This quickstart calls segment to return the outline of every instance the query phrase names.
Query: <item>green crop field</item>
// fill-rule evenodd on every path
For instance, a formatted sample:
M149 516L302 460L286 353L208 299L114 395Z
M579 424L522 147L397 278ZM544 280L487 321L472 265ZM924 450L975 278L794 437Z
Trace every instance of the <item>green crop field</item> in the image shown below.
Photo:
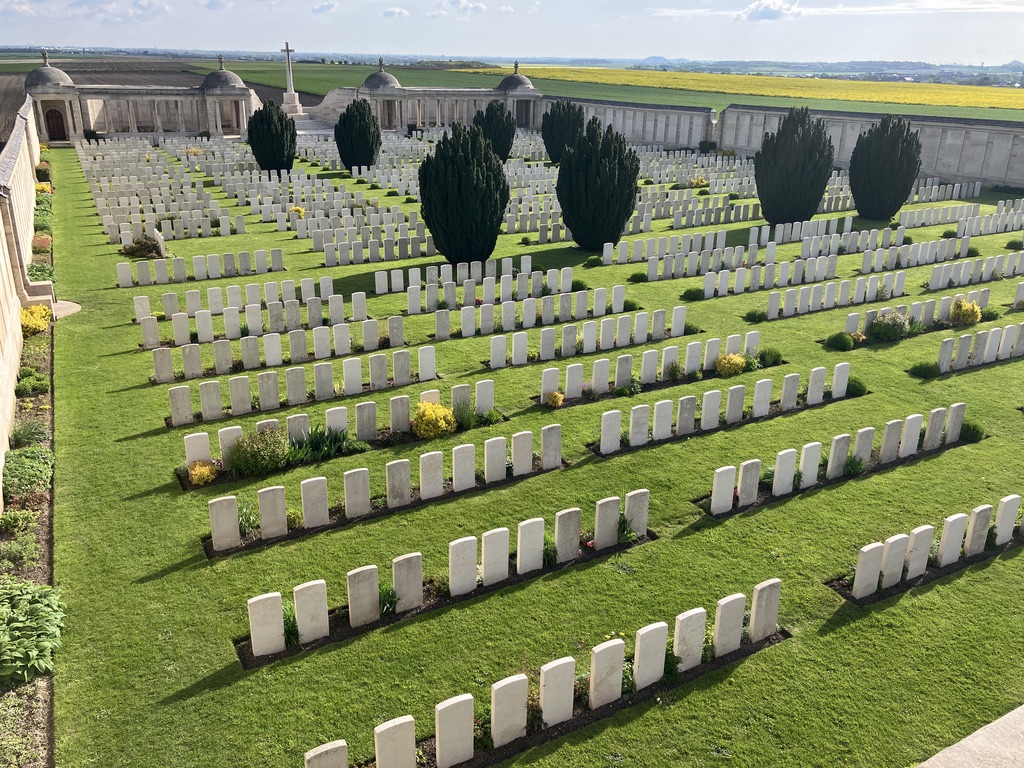
M783 366L555 411L536 404L543 364L488 371L489 338L480 337L437 343L439 381L282 409L273 418L306 412L319 424L329 408L373 399L386 415L390 396L439 388L447 404L451 386L493 377L498 408L509 421L468 433L335 459L273 476L183 492L172 472L183 460L183 437L197 428L167 429L168 385L150 385L153 362L132 319L132 296L146 294L159 310L163 293L225 286L255 281L249 277L132 289L114 288L118 249L108 243L73 150L52 150L56 185L55 257L60 297L81 303L83 311L57 322L55 333L55 578L68 607L66 632L54 679L57 767L299 768L305 751L331 739L348 739L353 760L372 759L375 725L411 713L420 739L434 733L434 704L470 692L483 712L492 682L571 654L586 671L591 647L621 632L631 652L636 629L700 606L713 613L716 600L777 576L783 583L780 623L791 639L503 763L556 768L720 766L762 768L913 765L1024 702L1021 602L1024 578L1020 548L861 610L824 584L852 567L862 546L1024 490L1024 359L1011 360L923 382L905 373L910 363L936 360L943 332L843 353L824 350L819 340L845 327L846 310L834 310L752 326L742 318L748 310L766 308L767 292L689 303L687 319L702 329L697 341L760 329L762 347L778 347L786 362ZM375 563L388 584L393 557L422 551L426 577L444 572L449 541L540 516L551 532L556 511L578 505L589 528L596 500L648 487L656 541L587 565L570 568L248 672L240 667L231 639L247 633L246 599L323 578L331 607L344 604L346 572ZM407 458L429 451L443 451L447 473L453 446L540 428L560 422L567 468L260 549L208 561L199 540L210 531L206 502L228 493L254 504L258 488L281 484L296 507L303 479L326 476L332 505L340 500L345 470L368 466L373 496L383 495L386 462ZM757 457L770 465L779 451L950 404L962 400L989 438L842 484L808 491L726 520L712 520L690 501L709 494L714 469ZM654 402L772 378L777 398L783 377L848 360L870 395L606 459L585 447L597 438L602 411ZM247 215L248 235L168 243L176 256L282 248L289 280L330 275L340 292L368 291L370 315L381 319L405 309L405 296L372 296L374 264L325 269L309 244ZM569 266L591 288L623 284L640 265L582 268L588 254L565 244L521 246L519 235L502 235L494 258L533 253L535 270ZM703 278L627 285L627 296L647 310L670 309ZM978 328L1024 322L1024 312L1010 308L1019 279L987 283L1000 318ZM413 354L434 329L432 316L408 317L405 335ZM905 303L922 298L931 267L909 269ZM972 239L983 257L1006 252L1008 234ZM249 433L264 415L253 414L200 427L212 431L237 422ZM861 255L839 259L839 280L857 276ZM917 242L937 238L945 226L912 231ZM622 350L633 355L681 342L685 338ZM729 226L732 244L745 243L747 224ZM800 245L780 246L778 259L793 260ZM419 258L400 267L436 265L440 258ZM600 353L580 357L587 375ZM243 212L213 188L231 215ZM986 195L982 211L991 213L996 196Z

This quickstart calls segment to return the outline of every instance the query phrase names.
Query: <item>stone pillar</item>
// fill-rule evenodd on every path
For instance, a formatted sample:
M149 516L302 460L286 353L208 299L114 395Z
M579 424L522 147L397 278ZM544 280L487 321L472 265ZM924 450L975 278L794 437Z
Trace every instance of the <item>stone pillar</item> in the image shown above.
M41 102L33 98L33 104L36 111L36 119L38 136L40 141L45 143L49 141L49 137L47 132L44 114Z
M157 133L162 133L163 131L162 121L159 112L159 108L160 102L154 98L152 105L154 116L154 128Z
M177 117L178 132L185 132L185 124L182 100L175 100L176 115Z
M129 132L133 133L137 133L138 130L137 125L137 121L133 107L133 103L131 99L127 99L126 101L129 124Z

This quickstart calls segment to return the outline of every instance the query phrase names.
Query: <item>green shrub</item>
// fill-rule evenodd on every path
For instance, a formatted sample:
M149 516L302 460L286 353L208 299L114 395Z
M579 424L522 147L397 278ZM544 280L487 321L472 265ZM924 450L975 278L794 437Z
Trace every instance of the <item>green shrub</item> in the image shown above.
M868 393L867 385L860 379L856 377L852 377L848 380L846 398L853 398L860 397Z
M355 442L347 430L328 430L325 425L312 426L306 440L290 442L288 446L286 464L293 465L308 463L316 463L328 460L336 456L357 452L355 448Z
M289 447L285 434L279 430L268 430L266 431L256 431L244 434L237 440L231 460L231 469L234 474L241 476L256 476L268 474L282 469L288 464Z
M49 379L41 375L36 374L31 376L25 377L18 381L15 387L15 394L19 397L30 395L49 393L50 389Z
M828 337L824 342L824 346L829 349L839 351L849 351L853 349L854 343L852 336L844 332L837 332Z
M743 356L738 354L724 354L715 359L715 369L719 376L726 377L736 375L745 371L747 362Z
M400 193L396 190L390 190L386 193L385 197L396 197L400 196Z
M603 258L597 255L593 255L588 257L584 263L583 267L588 269L603 266Z
M886 342L897 341L907 336L909 331L909 319L905 314L893 312L889 315L877 317L867 328L866 335L873 342Z
M44 442L48 436L48 431L46 426L43 422L36 420L20 420L15 423L12 429L9 439L9 444L11 449L15 449L22 448L28 445Z
M283 617L285 644L286 648L298 645L300 641L300 636L294 603L290 600L283 600Z
M465 431L473 428L476 424L476 413L474 407L467 401L463 400L455 404L454 408L452 409L454 416L457 431Z
M49 280L56 286L56 280L53 266L48 264L38 262L34 262L28 265L27 270L28 276L31 281L44 281Z
M692 287L684 290L680 297L682 301L693 302L704 300L705 296L704 288L699 287Z
M684 367L677 361L673 361L666 369L664 381L676 382L681 381L684 375Z
M849 170L849 185L861 217L876 220L889 219L897 213L910 194L921 165L921 141L907 119L886 113L878 124L874 124L859 136L851 156Z
M960 440L967 443L976 443L981 441L985 436L984 427L978 422L971 420L964 420L961 430Z
M571 290L574 292L589 290L589 285L584 281L578 278L574 278L571 283Z
M861 458L849 454L844 465L844 476L849 477L853 477L861 474L864 472L865 466L864 462Z
M293 119L288 115L272 100L250 115L248 126L248 143L256 162L262 171L281 170L288 171L292 169L296 153L296 127Z
M381 136L379 123L366 99L356 99L340 114L334 130L334 136L340 159L343 165L350 169L357 166L370 166L376 164L381 144Z
M380 585L379 590L379 601L380 613L382 616L396 611L398 600L397 592L392 584L385 583Z
M419 404L417 411L411 422L411 428L414 435L421 439L432 439L454 433L456 429L456 422L453 410L439 404L426 402Z
M934 362L920 362L914 364L908 369L908 373L914 377L926 380L937 378L941 373L938 363Z
M763 218L771 225L808 220L813 217L820 203L834 164L834 149L823 120L812 117L807 107L790 109L775 133L766 133L754 158L754 173Z
M1012 239L1006 243L1006 248L1011 251L1017 251L1024 250L1024 240L1020 239Z
M770 347L761 347L758 353L762 368L767 368L782 364L783 360L781 351L776 348Z
M999 312L994 308L986 308L981 310L980 319L983 322L990 322L998 319L1000 316Z
M509 157L513 144L516 131L516 120L503 101L494 100L488 103L485 109L476 113L472 121L474 125L480 128L484 137L501 162L505 162Z
M246 539L253 535L260 525L260 521L258 509L249 503L243 503L238 505L239 526L239 531L242 538Z
M36 675L50 673L53 668L53 654L60 646L64 612L58 589L25 581L4 578L0 580L0 687L16 682L27 682Z
M633 283L642 283L647 282L647 276L645 272L638 271L629 275L628 282Z
M694 335L700 333L701 331L700 327L695 323L687 321L684 325L684 335Z
M552 162L556 164L560 162L567 148L574 146L579 136L583 135L584 127L584 112L583 107L565 99L561 99L554 102L551 107L542 117L541 133L547 153Z
M129 245L122 246L120 253L128 258L145 259L156 259L161 257L159 243L154 239L147 236L143 236Z
M27 532L36 521L36 512L28 509L10 509L0 512L0 535L7 536L13 536L23 532Z
M957 299L952 305L949 317L950 325L954 327L965 327L975 325L981 321L982 317L982 313L979 305L975 302L969 302L962 299Z
M944 239L955 239L958 235L957 230L953 229L947 229L942 232L940 237Z
M698 196L708 196L710 195L710 191L709 189L705 187L698 190L697 195Z
M903 240L903 244L906 245L910 245L914 243L913 237L910 236L905 234Z
M978 248L973 246L969 246L967 253L967 258L976 258L980 256L980 252Z
M751 323L761 323L767 321L767 313L763 310L752 309L744 314L744 320Z
M372 190L378 190L382 188L380 184L375 182L374 182L369 185L369 189Z
M54 461L54 453L44 446L29 446L10 451L6 454L3 475L3 498L6 503L18 496L42 491L49 487L52 476Z
M634 299L628 298L623 299L623 312L634 312L639 310L640 306L638 302Z

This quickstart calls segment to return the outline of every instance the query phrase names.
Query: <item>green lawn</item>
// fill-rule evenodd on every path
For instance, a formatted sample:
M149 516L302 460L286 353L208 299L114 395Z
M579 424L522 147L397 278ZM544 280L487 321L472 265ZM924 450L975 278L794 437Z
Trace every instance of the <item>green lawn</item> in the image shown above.
M705 107L721 110L731 104L763 106L807 107L814 109L877 113L896 112L900 114L1011 120L1024 120L1024 110L895 104L876 102L844 101L756 96L650 87L564 81L530 76L534 86L545 95L606 101L678 106ZM292 66L296 90L323 96L333 88L359 86L376 67L350 65L298 64ZM430 69L401 68L389 69L406 87L438 87L495 88L501 79L493 75ZM227 62L228 67L249 82L285 88L285 74L283 62L244 62ZM192 66L192 71L205 74L218 65L215 61Z
M433 705L466 691L487 704L491 682L569 654L586 667L590 648L612 631L626 633L628 651L637 628L716 601L776 575L783 580L782 623L793 639L514 760L509 765L591 768L610 766L910 766L1024 702L1020 601L1024 580L1020 549L862 611L844 602L822 582L854 565L858 547L1023 490L1024 361L1003 363L923 383L903 372L912 362L936 359L942 333L845 354L825 351L817 341L844 327L844 310L762 324L762 344L779 347L790 364L728 381L749 386L766 374L780 388L783 375L848 360L873 394L815 410L617 457L597 459L584 446L596 438L604 402L552 413L533 404L544 364L487 373L489 339L452 340L436 347L444 400L453 384L494 377L497 405L511 421L469 433L472 442L561 422L568 469L244 554L208 562L198 542L209 530L206 502L228 492L253 501L258 488L280 483L297 506L301 480L325 474L333 503L340 499L344 470L368 465L374 495L383 494L385 462L442 449L448 471L456 437L342 458L257 481L183 494L171 472L183 460L182 429L164 429L168 386L151 386L152 354L137 350L141 332L132 322L132 296L145 291L156 310L165 289L183 294L195 284L132 290L115 289L116 249L107 242L73 151L54 149L56 265L61 297L81 303L84 309L56 325L55 394L56 444L55 575L69 612L55 679L56 766L297 768L305 751L328 740L347 738L355 760L372 757L372 727L390 718L412 713L420 737L433 733ZM651 489L651 523L660 540L600 562L566 570L250 672L242 672L230 640L247 632L246 598L324 577L331 607L344 604L346 571L376 563L387 582L392 557L422 551L427 577L446 569L448 541L543 515L551 529L556 511L579 505L590 528L595 500L641 487ZM771 464L776 451L960 401L992 437L907 466L815 491L719 523L708 520L689 500L708 494L714 469L757 457ZM248 218L251 235L170 244L178 256L282 247L290 279L327 274L309 245ZM768 302L763 293L691 304L687 318L707 331L700 339L751 330L741 315ZM588 255L567 246L523 247L518 236L501 236L495 257L533 252L535 269L581 263ZM626 287L645 309L671 308L683 290L703 283L695 278ZM330 269L340 291L372 290L373 264ZM618 401L615 408L700 393L727 383L709 380ZM638 264L575 271L591 288L623 283ZM1024 321L1024 313L1007 311L1018 281L992 282L992 305L1007 313L997 324ZM283 409L275 417L302 412L321 422L325 408L369 399L361 397ZM402 297L370 297L369 312L382 318L405 307ZM413 346L426 343L432 318L407 319L406 338ZM984 256L1002 252L1009 235L974 239ZM921 294L930 266L908 275L908 293ZM840 277L853 277L861 256L840 259ZM241 424L248 432L262 416L253 415L212 425ZM944 226L912 232L918 242L938 236ZM374 394L382 420L391 391ZM431 383L403 388L415 401ZM792 258L799 245L780 247L780 258ZM746 243L745 225L733 225L736 240ZM203 282L201 289L249 280ZM402 267L438 262L421 258Z

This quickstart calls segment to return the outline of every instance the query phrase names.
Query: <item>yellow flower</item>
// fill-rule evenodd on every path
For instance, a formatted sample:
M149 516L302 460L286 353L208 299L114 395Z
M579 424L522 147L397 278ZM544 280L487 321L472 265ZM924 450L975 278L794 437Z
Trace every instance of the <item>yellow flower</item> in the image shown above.
M44 305L35 305L21 309L21 324L24 338L38 334L48 329L52 316L50 309Z

